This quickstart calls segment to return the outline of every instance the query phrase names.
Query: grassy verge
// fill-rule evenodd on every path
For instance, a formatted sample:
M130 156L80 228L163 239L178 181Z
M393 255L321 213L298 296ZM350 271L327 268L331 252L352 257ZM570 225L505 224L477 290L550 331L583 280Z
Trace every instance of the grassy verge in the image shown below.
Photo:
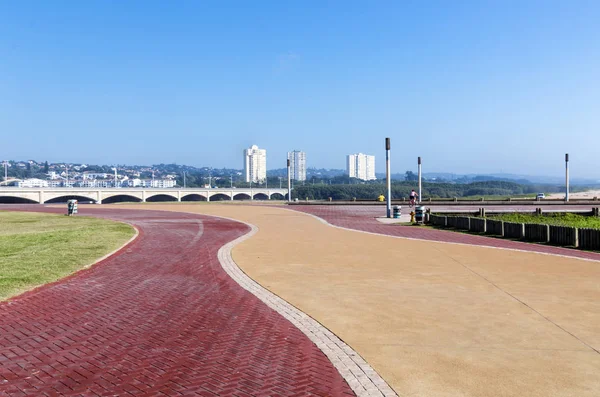
M37 286L57 280L93 263L99 258L120 247L135 234L134 229L128 225L107 220L84 217L67 217L63 215L10 212L0 212L0 300L13 296Z
M585 228L600 229L600 218L569 213L557 213L544 215L510 213L506 214L490 216L486 218L500 220L508 222L523 223L544 224L570 227Z

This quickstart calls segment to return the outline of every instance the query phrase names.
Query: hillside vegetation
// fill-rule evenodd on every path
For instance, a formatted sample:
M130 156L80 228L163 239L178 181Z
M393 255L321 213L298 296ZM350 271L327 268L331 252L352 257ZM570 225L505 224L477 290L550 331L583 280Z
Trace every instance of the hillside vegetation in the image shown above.
M440 198L490 196L517 196L530 195L534 197L538 192L551 193L564 191L562 186L530 184L525 185L512 182L498 181L488 181L486 182L477 182L466 184L440 183L423 183L422 194L423 198ZM292 194L293 198L316 200L326 200L330 197L335 200L368 199L374 199L380 195L386 195L386 187L383 182L364 184L324 185L315 185L295 186ZM417 182L397 182L392 184L392 199L408 198L411 189L417 189Z

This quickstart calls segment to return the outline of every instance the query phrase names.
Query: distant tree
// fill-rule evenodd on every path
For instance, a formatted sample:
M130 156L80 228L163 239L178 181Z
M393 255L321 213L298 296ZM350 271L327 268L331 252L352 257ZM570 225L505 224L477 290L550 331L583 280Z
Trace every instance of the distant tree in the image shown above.
M405 180L408 181L416 181L418 180L418 176L416 174L411 171L406 171L405 176Z
M49 166L47 161L46 160L44 164L44 168L43 172L47 174L49 170Z

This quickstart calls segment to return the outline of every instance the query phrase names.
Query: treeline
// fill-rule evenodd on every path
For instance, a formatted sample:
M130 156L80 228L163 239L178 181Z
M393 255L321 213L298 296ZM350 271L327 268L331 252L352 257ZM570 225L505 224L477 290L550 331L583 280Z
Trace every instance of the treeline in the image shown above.
M528 194L535 194L540 192L549 193L563 192L564 188L560 186L535 184L523 185L511 182L499 181L487 181L464 184L440 183L423 183L422 192L423 198L446 198L480 196L512 196ZM375 199L380 195L386 195L386 187L384 183L376 184L334 185L313 185L295 186L292 194L293 198L316 200L326 200L330 197L334 200ZM392 199L408 198L412 189L417 190L417 184L413 182L394 182L392 186Z

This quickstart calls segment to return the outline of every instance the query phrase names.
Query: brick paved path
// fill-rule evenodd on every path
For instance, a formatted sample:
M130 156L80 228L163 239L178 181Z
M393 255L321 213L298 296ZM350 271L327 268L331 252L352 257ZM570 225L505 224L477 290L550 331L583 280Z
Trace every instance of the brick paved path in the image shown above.
M464 233L413 226L405 226L384 224L374 219L385 215L385 206L341 206L326 205L322 206L310 205L294 205L287 208L315 215L333 225L346 228L393 236L413 238L427 240L477 245L521 250L575 257L600 261L600 253L550 246L468 234Z
M129 395L158 396L328 396L353 395L352 391L322 352L303 334L288 321L239 286L225 274L216 257L219 247L247 232L248 227L240 223L198 215L155 211L95 210L87 207L83 212L130 222L141 230L138 239L118 254L89 269L63 280L0 303L0 396L125 396ZM59 212L65 211L29 205L10 207L14 209Z

